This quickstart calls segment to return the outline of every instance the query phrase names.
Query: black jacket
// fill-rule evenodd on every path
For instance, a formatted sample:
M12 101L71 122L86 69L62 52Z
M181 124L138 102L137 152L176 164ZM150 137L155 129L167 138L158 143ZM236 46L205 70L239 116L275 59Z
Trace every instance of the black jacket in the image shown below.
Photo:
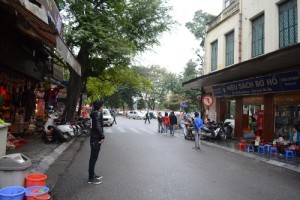
M170 124L172 125L177 124L177 118L174 114L170 114L169 116L170 120Z
M101 112L97 110L93 110L90 114L90 116L92 120L91 138L91 141L102 141L100 140L105 139L103 128L103 116Z

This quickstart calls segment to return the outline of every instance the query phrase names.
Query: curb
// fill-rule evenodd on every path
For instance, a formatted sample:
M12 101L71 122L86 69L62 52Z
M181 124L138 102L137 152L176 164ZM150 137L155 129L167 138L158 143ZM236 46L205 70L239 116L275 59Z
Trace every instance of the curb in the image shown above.
M228 151L232 153L238 154L246 157L258 160L266 163L280 167L294 171L300 173L300 167L298 166L293 165L286 163L285 163L278 161L263 157L253 154L246 152L241 151L234 149L226 147L212 143L208 142L202 140L202 143L208 145L206 146L211 146Z
M38 165L30 167L29 169L30 173L46 173L46 172L50 167L58 158L74 141L77 138L73 138L68 142L63 143L53 150L50 154L45 156L38 164Z

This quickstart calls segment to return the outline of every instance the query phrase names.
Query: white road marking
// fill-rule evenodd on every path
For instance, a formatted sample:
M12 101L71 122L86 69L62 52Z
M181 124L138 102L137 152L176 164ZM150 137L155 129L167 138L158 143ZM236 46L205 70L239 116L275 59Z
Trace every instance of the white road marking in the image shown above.
M125 133L128 131L124 130L124 128L117 127L116 129L120 132Z
M128 128L133 132L138 133L142 133L133 128Z
M140 128L140 129L142 133L155 134L153 131L145 129L146 128Z

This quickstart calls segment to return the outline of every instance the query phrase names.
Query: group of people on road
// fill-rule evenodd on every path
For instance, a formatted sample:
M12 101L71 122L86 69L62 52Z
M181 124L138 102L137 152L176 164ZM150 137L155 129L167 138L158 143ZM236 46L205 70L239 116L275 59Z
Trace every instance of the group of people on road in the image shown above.
M178 119L174 112L172 111L169 115L166 111L163 117L161 112L158 113L157 122L158 120L158 131L159 133L163 133L166 135L168 134L168 130L170 130L170 135L174 136L175 131L178 124ZM194 128L195 132L195 149L200 149L200 132L204 125L203 121L199 116L199 114L200 113L196 112L194 113L195 117L189 121L188 126L188 127L193 128ZM179 124L180 128L180 132L184 135L186 123L183 115L180 115L179 118L180 122Z
M174 112L172 111L170 114L170 116L166 111L164 116L163 117L161 112L158 113L157 121L158 119L158 131L159 133L163 133L167 134L169 129L170 131L170 135L174 136L174 133L176 129L177 123L177 118Z

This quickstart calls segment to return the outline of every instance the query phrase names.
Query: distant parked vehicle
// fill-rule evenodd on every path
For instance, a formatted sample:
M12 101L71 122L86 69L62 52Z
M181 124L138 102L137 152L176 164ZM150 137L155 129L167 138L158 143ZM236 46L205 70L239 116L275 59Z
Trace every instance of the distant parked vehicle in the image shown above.
M145 117L145 113L139 111L133 110L131 110L127 112L127 118L132 119L130 118L135 119L144 119Z
M109 110L110 109L103 109L103 125L105 125L112 126L113 124L113 118Z

